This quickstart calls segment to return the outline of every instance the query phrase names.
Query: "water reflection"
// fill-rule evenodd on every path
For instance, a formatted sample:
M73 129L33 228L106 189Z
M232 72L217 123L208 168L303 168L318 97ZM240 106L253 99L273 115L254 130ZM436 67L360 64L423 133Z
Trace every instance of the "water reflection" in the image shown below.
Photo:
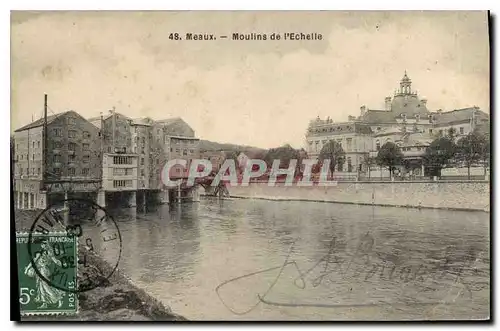
M296 202L275 202L255 200L220 200L214 199L191 204L164 206L134 213L123 210L111 210L117 221L124 241L121 268L148 291L171 306L173 310L191 319L260 320L306 319L321 320L353 320L400 319L481 318L489 315L489 214L475 213L391 208ZM368 256L354 260L348 274L343 275L335 270L324 277L320 287L309 285L306 291L297 287L293 280L300 275L292 266L284 268L277 279L278 272L288 256L304 271L314 267L329 251L334 237L337 257L346 260L362 251ZM414 266L423 265L440 268L448 272L443 278L417 283L406 282L400 270L409 265ZM276 283L264 298L274 302L346 304L375 303L373 307L340 308L335 310L310 307L297 308L259 303L257 294L264 295L275 281ZM465 263L464 282L474 289L472 296L464 295L452 286L454 274ZM274 267L279 268L226 285L221 291L222 303L215 291L216 287L227 280ZM455 298L457 305L414 306L415 300L439 301L446 297ZM224 304L230 305L237 312L256 306L245 315L234 315ZM319 276L324 269L323 264L310 273L309 281ZM394 273L397 280L389 279L390 266L396 266ZM364 264L368 260L370 269ZM381 265L388 265L383 271Z

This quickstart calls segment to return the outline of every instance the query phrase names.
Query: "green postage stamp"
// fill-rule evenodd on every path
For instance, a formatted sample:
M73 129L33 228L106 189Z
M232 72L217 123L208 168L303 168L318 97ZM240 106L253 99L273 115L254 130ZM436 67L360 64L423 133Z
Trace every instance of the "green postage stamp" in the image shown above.
M21 233L16 233L16 242L18 265L19 293L19 299L21 315L42 315L56 314L75 315L78 311L77 280L78 251L77 247L78 239L74 236L69 236L64 232L50 232L46 233Z

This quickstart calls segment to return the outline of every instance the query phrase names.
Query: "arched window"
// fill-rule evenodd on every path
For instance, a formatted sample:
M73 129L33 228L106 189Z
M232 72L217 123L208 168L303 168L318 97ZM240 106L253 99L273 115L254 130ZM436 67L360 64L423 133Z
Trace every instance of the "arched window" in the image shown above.
M376 143L376 149L377 151L380 150L380 142L377 138Z

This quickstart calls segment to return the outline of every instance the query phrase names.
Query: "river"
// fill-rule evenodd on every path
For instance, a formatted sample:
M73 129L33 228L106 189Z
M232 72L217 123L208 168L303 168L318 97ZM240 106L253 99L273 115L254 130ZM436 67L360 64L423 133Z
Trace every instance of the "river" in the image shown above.
M490 300L489 213L360 206L312 202L281 202L241 199L219 201L207 199L200 202L173 206L163 205L147 211L124 209L110 211L119 226L123 242L123 248L119 267L138 285L171 307L173 311L192 320L348 320L479 319L488 317Z

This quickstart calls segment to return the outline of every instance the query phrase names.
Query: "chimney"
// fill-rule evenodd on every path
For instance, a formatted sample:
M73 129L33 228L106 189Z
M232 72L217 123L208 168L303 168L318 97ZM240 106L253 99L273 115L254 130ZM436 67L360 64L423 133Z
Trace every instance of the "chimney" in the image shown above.
M364 105L360 107L360 115L361 117L365 115L364 114L366 113L366 106Z
M391 110L391 99L393 99L389 96L385 98L385 110Z
M424 107L426 107L427 103L427 99L423 98L425 99L421 99L421 105Z

